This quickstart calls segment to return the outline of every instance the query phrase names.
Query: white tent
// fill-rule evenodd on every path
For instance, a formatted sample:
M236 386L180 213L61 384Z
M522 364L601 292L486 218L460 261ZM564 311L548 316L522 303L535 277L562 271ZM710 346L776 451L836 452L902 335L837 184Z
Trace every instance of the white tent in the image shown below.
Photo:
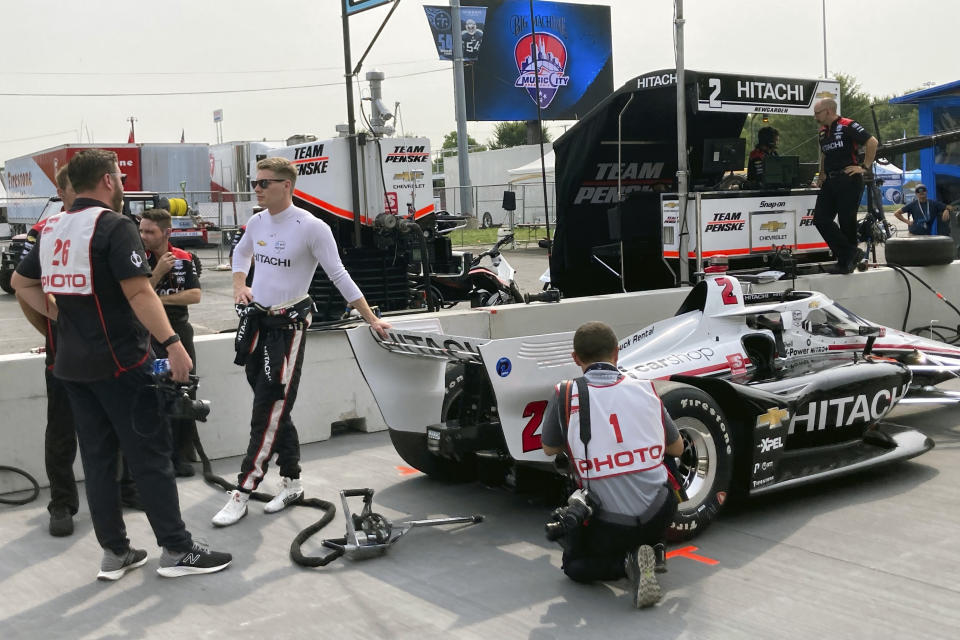
M510 184L530 184L542 181L543 172L540 157L522 166L508 170ZM546 179L549 184L555 182L555 155L552 150L544 155L543 161L546 171Z

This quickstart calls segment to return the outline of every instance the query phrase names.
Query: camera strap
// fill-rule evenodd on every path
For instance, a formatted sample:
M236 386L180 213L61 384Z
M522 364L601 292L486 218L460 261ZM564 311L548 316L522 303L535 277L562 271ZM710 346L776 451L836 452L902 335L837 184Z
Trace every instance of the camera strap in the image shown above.
M584 375L573 380L567 380L562 383L563 413L561 422L564 439L566 442L569 431L569 424L572 413L572 398L574 385L576 386L578 395L578 411L580 426L579 438L584 445L584 452L586 457L588 449L588 443L591 438L591 431L588 383ZM588 488L589 484L589 469L584 478Z

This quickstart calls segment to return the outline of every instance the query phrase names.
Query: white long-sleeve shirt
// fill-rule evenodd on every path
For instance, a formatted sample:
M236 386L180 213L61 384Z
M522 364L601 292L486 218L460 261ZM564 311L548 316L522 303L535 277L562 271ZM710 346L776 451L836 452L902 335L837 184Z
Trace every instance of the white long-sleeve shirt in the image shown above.
M247 223L245 233L235 248L232 262L233 272L248 273L252 259L256 269L251 289L254 301L265 306L272 306L301 297L307 293L318 263L347 302L354 302L362 297L362 293L342 264L334 237L328 225L305 210L292 205L276 215L265 210L254 215Z

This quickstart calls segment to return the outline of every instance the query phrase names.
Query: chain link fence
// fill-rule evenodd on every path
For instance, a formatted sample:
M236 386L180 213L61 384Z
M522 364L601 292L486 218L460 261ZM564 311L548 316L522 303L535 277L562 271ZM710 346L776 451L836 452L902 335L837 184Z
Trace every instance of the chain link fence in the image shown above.
M502 226L509 226L509 213L502 208L504 191L514 192L516 200L513 225L544 226L548 218L552 227L555 223L555 185L551 182L547 182L547 201L544 205L543 183L474 185L470 187L473 209L479 227ZM441 209L453 214L457 214L462 211L460 186L448 186L434 189L434 197L439 199Z

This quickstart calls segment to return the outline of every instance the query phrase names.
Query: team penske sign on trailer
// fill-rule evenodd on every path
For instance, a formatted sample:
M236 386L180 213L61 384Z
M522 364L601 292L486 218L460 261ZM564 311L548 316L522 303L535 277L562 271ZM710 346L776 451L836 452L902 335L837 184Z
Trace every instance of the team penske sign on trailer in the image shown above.
M361 204L360 209L368 214L361 217L362 224L372 224L375 216L382 212L405 216L413 210L418 218L433 212L432 193L432 178L429 140L425 138L382 138L375 143L369 143L358 149L362 156ZM351 191L349 148L350 140L346 138L325 139L274 150L275 155L289 159L297 169L298 176L294 193L295 197L338 218L353 220L354 212Z

